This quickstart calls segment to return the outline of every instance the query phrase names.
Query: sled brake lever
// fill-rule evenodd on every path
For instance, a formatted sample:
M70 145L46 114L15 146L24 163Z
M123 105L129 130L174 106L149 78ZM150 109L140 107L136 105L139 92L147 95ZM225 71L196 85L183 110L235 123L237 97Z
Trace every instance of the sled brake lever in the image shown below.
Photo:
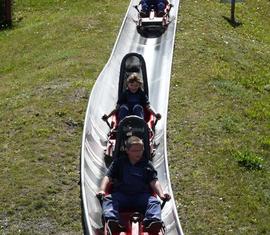
M138 5L134 5L133 7L138 11L139 14L140 12L138 8Z
M161 211L163 209L166 203L167 202L171 199L165 198L162 203L161 206Z
M98 199L100 203L101 205L104 199L104 195L103 195L99 193L100 194L96 194L97 199Z
M105 122L106 122L106 123L110 129L111 128L112 128L108 120L109 119L104 117L107 115L103 115L101 119Z

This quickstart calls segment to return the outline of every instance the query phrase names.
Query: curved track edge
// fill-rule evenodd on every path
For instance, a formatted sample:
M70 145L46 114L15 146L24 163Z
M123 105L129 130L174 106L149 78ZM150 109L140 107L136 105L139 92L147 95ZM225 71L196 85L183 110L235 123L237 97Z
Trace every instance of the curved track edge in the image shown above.
M81 192L84 229L84 234L95 235L99 234L102 227L101 216L101 208L98 201L95 196L99 186L101 179L105 173L106 169L103 159L103 152L105 148L105 143L109 129L101 119L102 114L109 112L115 105L117 99L119 72L122 58L128 53L134 52L142 55L146 61L149 89L149 97L151 104L156 111L162 114L162 119L156 127L156 142L160 144L153 162L158 172L159 179L164 189L173 196L169 174L167 152L167 141L166 137L168 101L173 53L177 19L179 4L179 0L172 0L171 2L174 6L171 12L171 19L175 19L169 25L167 30L161 37L155 38L144 38L136 32L136 26L133 20L137 18L137 13L133 6L137 4L139 0L131 0L113 49L110 58L97 79L90 96L87 108L82 139L81 158ZM168 202L162 212L162 217L166 226L166 234L171 235L183 235L183 233L178 216L174 198L172 196L172 200Z

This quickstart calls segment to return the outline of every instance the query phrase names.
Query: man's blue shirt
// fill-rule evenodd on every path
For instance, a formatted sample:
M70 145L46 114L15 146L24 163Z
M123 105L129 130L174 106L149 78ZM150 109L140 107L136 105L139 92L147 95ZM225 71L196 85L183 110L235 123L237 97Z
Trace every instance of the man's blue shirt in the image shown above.
M106 175L113 179L113 192L120 192L128 194L133 194L147 192L151 192L150 186L150 182L157 179L157 173L150 161L142 160L135 164L134 165L130 163L129 159L125 156L117 159L113 161L108 170Z

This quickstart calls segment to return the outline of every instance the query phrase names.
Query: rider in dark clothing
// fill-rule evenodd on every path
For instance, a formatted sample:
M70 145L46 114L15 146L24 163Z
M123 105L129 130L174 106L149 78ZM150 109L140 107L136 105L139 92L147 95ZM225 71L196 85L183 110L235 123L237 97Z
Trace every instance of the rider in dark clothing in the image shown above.
M159 200L154 196L152 196L152 192L156 193L162 200L170 199L170 194L164 193L158 180L156 171L151 163L143 157L144 146L142 140L135 136L131 136L127 141L126 157L122 157L114 160L110 166L105 177L103 179L98 194L104 195L103 206L103 215L109 227L111 226L112 230L120 228L119 219L119 209L134 209L144 214L144 223L145 227L150 226L150 230L153 223L158 223L157 231L162 224L161 219L161 206ZM110 182L113 182L113 186L112 193L105 196L105 193L106 189Z
M148 96L142 91L140 87L139 87L137 91L134 93L128 89L123 93L117 103L117 104L120 108L119 109L119 119L122 120L125 116L132 115L136 115L142 118L144 118L144 114L143 107L146 107L150 105L150 103L148 99Z
M148 110L151 113L159 120L162 116L158 113L155 113L150 106L150 103L146 94L141 88L142 84L142 80L137 73L133 73L128 77L127 82L127 89L122 93L117 102L117 105L115 109L111 111L110 115L105 115L102 117L104 121L105 120L118 111L118 118L120 121L129 115L135 115L140 117L144 119L144 108Z
M166 6L166 2L168 1L165 0L141 0L142 12L142 14L149 15L149 11L152 9L150 9L151 5L154 5L155 9L156 11L157 9L158 15L158 16L162 16L164 14L164 10Z

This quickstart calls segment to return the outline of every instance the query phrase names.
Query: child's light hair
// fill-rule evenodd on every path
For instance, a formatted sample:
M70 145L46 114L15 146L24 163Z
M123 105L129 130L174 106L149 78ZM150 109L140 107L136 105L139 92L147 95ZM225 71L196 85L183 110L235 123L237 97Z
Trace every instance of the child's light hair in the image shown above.
M127 79L127 84L136 82L140 84L141 86L143 82L142 79L138 73L132 73Z
M144 144L142 140L143 139L138 138L140 137L134 136L132 136L128 138L126 142L126 148L129 149L130 149L131 146L134 145L138 144L143 146Z

